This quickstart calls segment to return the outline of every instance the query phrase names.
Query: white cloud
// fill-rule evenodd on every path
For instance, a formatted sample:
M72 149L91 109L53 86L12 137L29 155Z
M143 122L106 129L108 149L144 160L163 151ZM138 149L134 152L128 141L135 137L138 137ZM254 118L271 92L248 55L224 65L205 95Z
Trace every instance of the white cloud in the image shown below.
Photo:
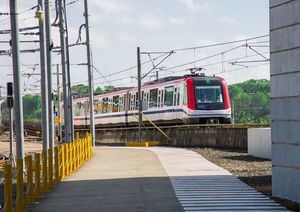
M91 34L91 43L94 48L100 48L107 47L112 43L104 37L99 33L95 32L94 32L92 33Z
M163 26L164 23L163 22L160 18L152 13L147 13L145 14L141 14L140 19L137 19L138 24L143 27L145 28L152 29L157 28Z
M130 43L136 41L137 39L135 35L133 33L122 32L120 33L119 34L117 38L119 40L117 41L124 42Z
M186 19L185 18L181 18L171 17L168 19L170 24L179 25L184 25L186 21Z
M197 41L196 40L195 45L199 46L203 46L210 45L217 43L215 40L209 39L202 39Z
M201 10L206 11L210 11L214 9L214 6L211 4L207 2L205 2L202 0L179 0L180 2L184 4L187 9L191 11L197 11Z
M115 13L122 12L130 10L130 8L121 1L111 0L95 0L91 2L102 9L100 10L102 10L107 13Z
M228 24L233 25L237 24L237 20L233 18L225 16L223 16L219 18L218 21L219 22L223 24Z
M234 36L230 39L230 41L243 40L248 38L250 37L244 34L238 34Z

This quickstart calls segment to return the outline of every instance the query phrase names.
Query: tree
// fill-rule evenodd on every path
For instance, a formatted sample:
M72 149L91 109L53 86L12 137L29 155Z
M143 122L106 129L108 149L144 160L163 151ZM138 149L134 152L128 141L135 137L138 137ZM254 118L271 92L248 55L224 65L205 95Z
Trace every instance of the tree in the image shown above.
M104 92L102 88L101 87L97 87L95 91L94 90L94 94L99 95L97 94L102 94Z
M242 83L234 84L229 86L229 90L231 101L234 105L235 113L235 123L269 123L270 113L270 82L267 80L255 80L251 79Z
M77 85L75 85L71 87L72 94L73 94L77 96L84 96L88 95L89 87L87 85L79 84Z
M110 85L108 86L104 86L104 90L105 92L110 91L111 91L116 87L114 86Z

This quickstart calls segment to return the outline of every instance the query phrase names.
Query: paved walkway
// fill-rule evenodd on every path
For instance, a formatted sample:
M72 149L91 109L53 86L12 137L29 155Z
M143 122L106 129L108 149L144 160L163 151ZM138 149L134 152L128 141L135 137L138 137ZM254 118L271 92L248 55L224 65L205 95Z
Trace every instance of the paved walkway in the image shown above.
M90 161L75 172L71 174L68 178L60 183L37 204L29 209L29 211L47 211L52 212L61 211L65 212L72 211L72 212L79 211L102 211L100 212L119 211L125 212L146 211L152 212L161 211L167 211L174 212L183 210L175 194L169 179L156 154L147 150L112 148L97 148L93 150L94 154Z
M45 198L36 205L30 208L30 211L184 211L242 211L246 210L261 211L279 211L285 209L257 191L249 187L225 170L213 164L194 152L177 148L161 148L163 147L143 148L98 147L94 149L94 155L88 163L71 175L68 179L57 185L51 193L47 194Z
M258 192L244 183L224 169L210 162L196 152L178 148L155 148L151 149L158 155L163 166L167 172L171 180L173 187L178 198L185 211L286 211L286 209L264 195Z

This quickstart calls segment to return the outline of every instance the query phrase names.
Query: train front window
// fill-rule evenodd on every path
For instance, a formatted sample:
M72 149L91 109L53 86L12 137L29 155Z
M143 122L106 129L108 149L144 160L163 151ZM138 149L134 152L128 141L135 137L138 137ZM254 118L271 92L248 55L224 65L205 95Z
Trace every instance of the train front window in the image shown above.
M196 96L196 100L197 104L208 103L223 103L223 99L221 86L196 86L195 92Z

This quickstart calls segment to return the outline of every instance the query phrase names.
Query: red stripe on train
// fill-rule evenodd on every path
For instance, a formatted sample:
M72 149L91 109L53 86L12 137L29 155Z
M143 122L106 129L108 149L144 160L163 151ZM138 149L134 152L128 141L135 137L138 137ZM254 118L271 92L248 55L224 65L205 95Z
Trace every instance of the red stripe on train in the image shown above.
M187 87L188 103L188 108L195 110L196 109L195 94L193 79L192 78L188 78L186 79Z

